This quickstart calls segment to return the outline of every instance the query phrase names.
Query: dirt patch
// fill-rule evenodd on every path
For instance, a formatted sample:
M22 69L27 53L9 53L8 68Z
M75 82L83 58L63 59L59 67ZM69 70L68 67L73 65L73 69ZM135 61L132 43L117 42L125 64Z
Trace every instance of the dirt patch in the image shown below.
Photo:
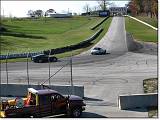
M129 51L136 52L137 53L141 53L153 55L158 55L158 44L157 43L149 42L144 42L136 40L133 38L132 34L128 33L126 33L126 39L128 50Z
M141 45L142 47L136 51L136 52L148 54L153 55L158 55L158 44L150 42L144 42L136 41L136 43Z

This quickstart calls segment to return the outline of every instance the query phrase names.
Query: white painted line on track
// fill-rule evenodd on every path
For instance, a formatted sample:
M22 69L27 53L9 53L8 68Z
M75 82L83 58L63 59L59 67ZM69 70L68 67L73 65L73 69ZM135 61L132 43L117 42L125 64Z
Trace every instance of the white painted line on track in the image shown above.
M134 17L128 15L124 15L131 18L137 21L150 27L155 30L157 30L159 29L149 24L138 19Z

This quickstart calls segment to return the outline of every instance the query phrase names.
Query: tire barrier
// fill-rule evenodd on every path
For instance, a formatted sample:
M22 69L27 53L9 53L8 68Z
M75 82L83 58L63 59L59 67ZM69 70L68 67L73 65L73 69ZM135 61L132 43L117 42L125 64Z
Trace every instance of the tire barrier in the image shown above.
M90 29L92 30L96 29L98 27L109 18L109 16L105 18L99 23Z
M43 51L39 52L28 53L16 54L0 55L0 60L8 59L21 58L26 58L28 57L26 56L31 57L35 55L41 54L45 54L49 55L49 52L50 54L51 55L56 54L63 53L69 51L74 50L90 45L92 41L96 39L103 30L101 27L96 33L87 39L77 44L73 45L71 45L64 47L54 49L48 50ZM50 52L51 51L51 54Z

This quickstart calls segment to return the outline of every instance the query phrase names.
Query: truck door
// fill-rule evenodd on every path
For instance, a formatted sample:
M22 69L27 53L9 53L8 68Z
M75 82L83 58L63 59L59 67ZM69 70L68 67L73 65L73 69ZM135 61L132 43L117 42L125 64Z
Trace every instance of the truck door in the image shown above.
M55 114L62 114L66 112L67 105L67 101L65 97L57 93L55 94L53 94L52 97L52 112Z
M51 95L40 95L39 98L39 111L41 115L41 117L49 115L51 115L52 108L51 110L52 106L51 105Z

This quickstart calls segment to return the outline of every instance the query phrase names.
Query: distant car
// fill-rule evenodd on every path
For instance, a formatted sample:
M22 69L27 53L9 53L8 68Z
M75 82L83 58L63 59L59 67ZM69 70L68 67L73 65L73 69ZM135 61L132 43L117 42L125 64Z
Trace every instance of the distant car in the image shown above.
M99 55L108 54L110 53L106 53L106 50L99 47L96 47L92 49L91 52L92 55Z
M45 54L37 54L39 55L32 56L31 59L33 62L41 63L44 62L57 62L58 59L54 56L51 56L51 57Z

